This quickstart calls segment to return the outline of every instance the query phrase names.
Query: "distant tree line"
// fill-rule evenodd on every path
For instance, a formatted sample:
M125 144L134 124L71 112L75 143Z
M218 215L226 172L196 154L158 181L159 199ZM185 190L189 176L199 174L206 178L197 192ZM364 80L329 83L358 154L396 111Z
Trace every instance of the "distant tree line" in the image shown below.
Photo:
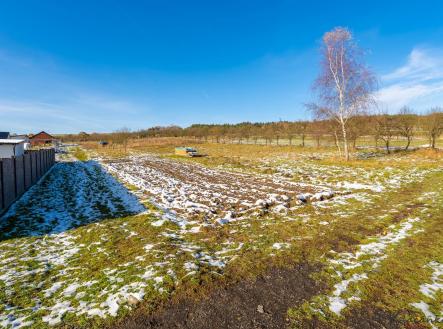
M370 110L378 107L374 97L377 87L376 78L364 61L364 51L358 47L349 29L342 27L336 27L323 35L321 51L320 73L312 86L317 101L305 105L315 119L307 121L285 121L262 123L245 122L236 124L194 124L185 128L177 126L158 126L143 130L132 132L128 129L124 128L109 134L85 133L63 136L64 141L105 141L121 145L126 149L128 139L135 139L169 137L182 137L203 142L225 143L282 144L306 146L308 142L317 146L334 144L341 156L349 160L349 148L356 148L358 139L365 139L365 146L383 146L389 154L395 141L403 141L404 149L409 149L414 138L427 139L430 148L435 148L438 139L443 131L443 112L441 108L433 108L426 114L419 115L406 106L395 114L382 113L374 114Z
M272 144L281 145L283 140L285 145L298 145L304 147L308 139L318 147L322 146L325 141L334 143L340 153L343 142L342 127L334 120L311 120L309 121L283 121L263 123L256 123L244 122L236 124L194 124L185 128L177 126L156 126L144 130L134 131L125 128L111 133L93 133L89 134L84 132L61 136L64 141L82 142L87 141L106 141L123 145L125 147L129 139L134 139L168 137L183 137L197 140L202 142L225 143L233 143ZM415 138L426 139L430 148L435 148L437 140L443 132L443 109L435 108L425 115L420 115L405 107L396 114L358 115L349 119L347 126L347 137L349 146L355 148L359 138L372 139L375 145L383 145L389 153L392 141L400 139L404 141L404 148L408 149Z

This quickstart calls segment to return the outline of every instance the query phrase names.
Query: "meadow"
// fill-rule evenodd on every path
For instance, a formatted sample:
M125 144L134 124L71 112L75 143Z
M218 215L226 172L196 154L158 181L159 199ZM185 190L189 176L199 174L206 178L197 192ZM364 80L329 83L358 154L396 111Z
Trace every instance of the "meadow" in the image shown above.
M208 328L208 320L224 328L442 328L443 314L443 157L442 151L419 148L387 154L382 150L366 148L354 150L351 161L342 160L333 147L305 147L285 145L225 144L198 142L176 138L151 138L146 140L130 140L125 146L111 145L103 147L93 142L81 143L59 157L59 163L4 214L0 221L0 326L7 328L43 328L47 327L76 328ZM191 158L174 155L174 147L179 145L193 146L208 156Z

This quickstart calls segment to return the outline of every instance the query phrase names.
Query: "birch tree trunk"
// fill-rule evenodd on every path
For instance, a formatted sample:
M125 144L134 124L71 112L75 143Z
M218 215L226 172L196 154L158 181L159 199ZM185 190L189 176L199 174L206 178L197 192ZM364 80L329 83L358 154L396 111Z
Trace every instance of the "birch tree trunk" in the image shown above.
M341 123L342 129L343 141L344 151L344 155L347 162L350 159L349 152L347 137L347 135L346 126L344 122Z
M338 138L337 132L334 130L335 139L336 145L337 146L340 157L342 156L342 150L341 152L340 142Z

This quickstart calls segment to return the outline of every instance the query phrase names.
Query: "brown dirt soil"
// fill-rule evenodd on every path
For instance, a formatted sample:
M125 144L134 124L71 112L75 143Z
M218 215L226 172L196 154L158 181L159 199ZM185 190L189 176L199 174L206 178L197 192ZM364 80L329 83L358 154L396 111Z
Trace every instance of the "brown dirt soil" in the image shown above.
M319 269L309 265L298 265L290 269L278 268L272 268L266 274L259 277L254 281L243 281L215 290L202 300L194 301L188 298L179 300L166 306L162 309L151 315L138 312L125 319L119 324L112 328L117 329L160 328L190 328L194 329L213 328L284 328L288 325L287 314L288 308L296 306L318 293L322 287L310 278L310 274Z
M397 329L401 328L412 329L424 329L429 327L425 324L421 323L407 323L402 320L399 316L399 314L395 314L387 312L369 305L356 309L352 310L350 315L346 319L346 326L350 328L369 329Z

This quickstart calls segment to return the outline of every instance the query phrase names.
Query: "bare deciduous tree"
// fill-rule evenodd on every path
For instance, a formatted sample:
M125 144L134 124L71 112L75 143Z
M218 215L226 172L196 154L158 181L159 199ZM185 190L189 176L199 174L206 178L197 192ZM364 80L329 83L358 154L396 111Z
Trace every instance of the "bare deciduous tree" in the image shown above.
M416 116L411 109L407 107L403 107L400 111L397 120L397 127L399 135L406 138L407 139L407 143L404 150L408 150L412 140L417 121L417 117Z
M300 136L301 142L301 146L304 147L305 147L305 141L307 133L309 126L309 122L305 121L303 121L299 123L297 127L297 130Z
M443 130L443 109L439 108L433 108L428 115L422 118L423 122L422 125L427 134L429 139L429 143L430 147L434 149L436 145L436 141L438 137L442 134Z
M128 140L131 136L131 133L129 128L123 127L123 128L116 130L113 134L114 138L114 142L120 143L123 145L125 153L127 150L127 144Z
M392 138L396 135L397 131L396 127L398 125L397 121L395 117L388 114L382 114L377 116L375 120L376 121L375 126L375 135L377 140L381 140L384 142L387 153L390 154L390 145Z
M371 117L367 116L354 116L349 122L348 132L349 142L352 143L352 148L355 150L357 147L357 139L365 135L369 135L370 134L371 126Z
M308 106L314 113L317 118L328 118L336 121L340 125L343 144L344 156L348 160L349 156L347 124L352 117L367 110L374 101L373 95L376 85L376 81L373 75L363 62L362 52L354 42L351 32L346 28L338 27L324 34L322 52L321 72L314 84L313 88L318 96L318 104L309 104Z

